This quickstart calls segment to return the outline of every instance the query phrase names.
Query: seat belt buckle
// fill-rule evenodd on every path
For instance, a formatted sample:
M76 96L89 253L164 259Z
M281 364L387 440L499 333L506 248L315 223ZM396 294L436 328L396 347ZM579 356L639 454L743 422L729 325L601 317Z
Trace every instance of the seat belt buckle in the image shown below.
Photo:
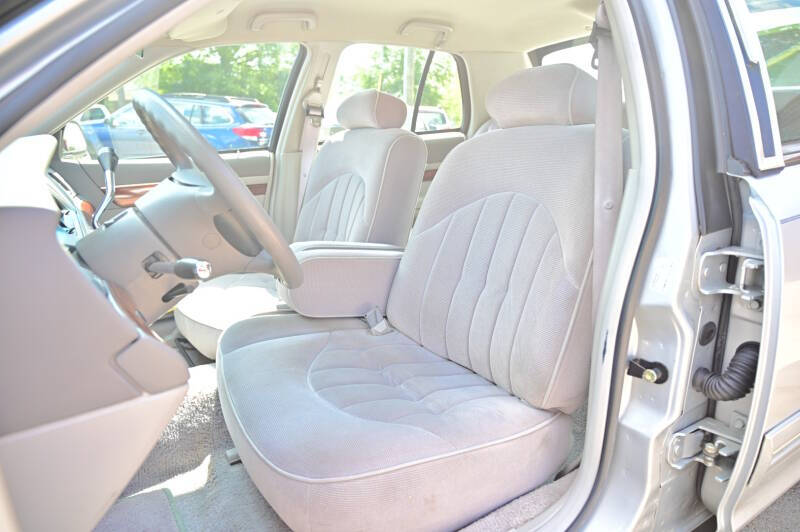
M381 311L376 307L374 307L362 318L370 328L370 333L374 335L384 335L393 331L393 328L391 327Z
M306 116L310 119L313 126L318 128L321 124L322 120L324 117L324 108L322 105L312 104L308 102L304 102L303 107Z

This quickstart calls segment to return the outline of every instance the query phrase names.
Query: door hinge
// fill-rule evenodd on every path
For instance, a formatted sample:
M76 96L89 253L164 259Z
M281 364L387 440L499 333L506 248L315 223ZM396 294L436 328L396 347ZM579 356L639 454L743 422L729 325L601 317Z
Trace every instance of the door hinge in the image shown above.
M668 443L667 461L674 469L683 470L694 462L698 462L707 467L718 466L719 472L714 479L722 483L729 479L735 458L740 449L745 428L740 429L732 428L716 419L707 417L688 427L673 434Z
M763 302L764 292L764 264L763 257L760 253L739 247L728 247L703 253L700 258L699 272L698 279L700 293L708 295L729 294L739 297L754 309L760 309ZM735 281L732 283L727 281L727 271L730 257L738 259L736 268Z

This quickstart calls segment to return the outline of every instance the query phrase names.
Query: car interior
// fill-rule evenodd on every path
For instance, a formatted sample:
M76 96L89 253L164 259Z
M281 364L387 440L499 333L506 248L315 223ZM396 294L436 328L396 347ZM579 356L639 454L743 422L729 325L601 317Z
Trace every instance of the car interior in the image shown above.
M0 467L23 530L493 530L517 528L558 503L581 465L597 311L622 198L637 165L636 121L623 116L622 83L608 20L596 0L377 3L351 0L270 3L256 0L214 0L150 39L136 54L124 57L41 123L43 134L18 139L2 152L0 164L20 167L17 178L0 182L0 226L25 226L28 230L0 232L0 245L17 253L0 285L14 312L4 314L4 331L25 331L8 337L5 351L32 355L10 359L0 377ZM219 77L191 86L187 81L200 66L257 78L250 90ZM256 119L223 114L242 102L271 109ZM137 116L124 126L114 115L132 110Z

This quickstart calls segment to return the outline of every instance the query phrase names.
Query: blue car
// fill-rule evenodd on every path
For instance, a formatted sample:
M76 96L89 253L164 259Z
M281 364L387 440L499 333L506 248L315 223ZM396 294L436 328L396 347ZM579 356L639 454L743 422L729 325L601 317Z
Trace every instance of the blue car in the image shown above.
M165 99L187 118L217 151L235 150L266 146L270 140L274 126L275 114L268 106L255 99L197 94L180 93L164 95ZM95 152L105 146L113 147L120 158L139 158L159 156L163 153L141 122L132 105L128 103L103 120L89 120L79 122L90 149Z

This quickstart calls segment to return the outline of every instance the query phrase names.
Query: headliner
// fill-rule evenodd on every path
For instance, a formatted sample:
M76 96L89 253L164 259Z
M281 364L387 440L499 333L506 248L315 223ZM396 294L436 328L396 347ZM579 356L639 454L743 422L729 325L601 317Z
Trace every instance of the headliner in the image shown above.
M429 19L448 24L454 29L441 49L455 52L482 51L523 52L541 46L589 34L598 0L317 0L313 1L216 0L182 23L210 37L193 41L192 47L207 46L216 43L279 41L318 42L322 41L367 42L408 45L431 48L435 39L434 32L417 28L408 35L399 35L399 26L411 19ZM268 24L260 31L250 30L250 23L257 14L278 11L314 11L317 21L316 29L304 30L298 21L284 21ZM159 44L168 43L166 36Z

